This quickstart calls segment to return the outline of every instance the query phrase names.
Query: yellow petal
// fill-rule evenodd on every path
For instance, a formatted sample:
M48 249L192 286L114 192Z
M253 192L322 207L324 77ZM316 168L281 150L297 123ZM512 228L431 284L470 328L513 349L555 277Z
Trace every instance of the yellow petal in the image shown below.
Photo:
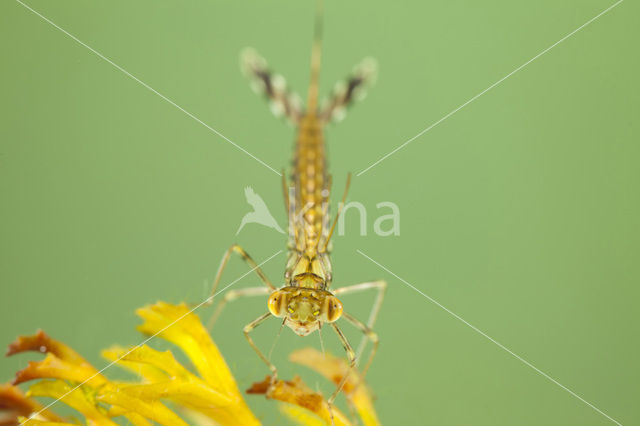
M156 335L180 347L186 354L194 365L200 376L209 389L207 397L211 400L208 406L189 404L188 408L195 408L200 412L209 416L220 423L234 425L258 425L258 421L248 408L227 365L219 351L198 317L190 312L186 304L174 305L161 302L154 305L139 309L136 313L144 319L144 323L137 328L147 335ZM162 364L152 364L177 377L182 374L176 365L169 359L165 359ZM136 350L125 358L130 361L136 359ZM217 400L210 399L217 393ZM189 382L196 383L192 376ZM227 399L226 403L222 400L222 396ZM202 390L198 390L202 396Z
M119 346L113 346L108 349L102 351L101 355L106 359L110 361L117 361L118 365L124 368L149 382L153 382L166 380L169 377L159 369L151 365L143 363L126 361L122 359L129 350Z
M181 348L188 356L195 366L202 378L209 384L214 387L239 394L236 384L222 356L197 316L191 313L185 304L175 305L160 302L154 305L145 307L137 310L137 314L146 321L137 328L142 332L151 335L158 333L160 337L173 343Z
M76 388L60 380L43 380L32 385L29 390L28 395L39 397L49 397L63 402L84 415L88 422L96 425L113 426L117 424L110 420L103 410L97 406L94 398L87 392L85 387Z
M133 397L145 400L157 400L163 398L168 398L176 401L195 409L205 409L214 408L219 409L229 407L233 401L229 398L216 392L201 381L190 382L179 380L168 380L163 382L135 385L131 385L120 387L119 390L128 394Z
M122 409L121 413L128 413L126 412L136 413L146 418L163 425L171 426L173 425L188 426L181 418L159 401L152 401L148 402L131 396L114 386L110 389L104 389L100 391L97 397L99 401L108 403L119 407Z
M182 408L183 415L189 419L191 424L197 426L214 426L225 425L225 423L220 423L215 421L210 417L206 415L196 411L184 408Z
M175 378L184 380L188 380L193 377L196 377L177 361L169 350L162 352L156 350L148 346L144 345L143 346L135 347L124 352L120 357L119 362L127 362L131 364L143 364L153 367L155 371L165 373L154 377L159 381L163 381L169 378Z
M318 416L312 413L308 410L299 406L293 404L287 403L280 403L279 406L280 411L299 424L303 426L326 426L327 423Z
M234 395L226 395L217 391L179 364L170 351L160 352L145 345L134 350L124 351L118 363L126 362L133 370L137 364L148 365L154 369L156 378L160 372L163 379L139 385L130 384L120 386L119 391L127 393L133 397L147 401L163 399L170 399L180 405L208 416L224 424L239 424L243 417L236 407L242 407L237 403L242 399Z
M150 426L153 424L143 416L137 413L129 411L118 406L111 406L108 410L108 417L114 418L119 416L123 416L127 418L133 425L138 426Z
M135 426L151 426L152 424L141 415L137 413L130 413L132 412L123 415Z

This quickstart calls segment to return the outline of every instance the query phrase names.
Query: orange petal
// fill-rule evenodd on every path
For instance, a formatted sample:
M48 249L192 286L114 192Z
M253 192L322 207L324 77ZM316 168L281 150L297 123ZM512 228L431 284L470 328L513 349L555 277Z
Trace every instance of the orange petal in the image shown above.
M17 372L13 384L16 385L31 380L41 378L55 378L72 381L80 383L87 381L88 385L95 388L107 382L105 378L96 372L93 367L86 365L78 365L67 362L59 358L52 353L48 353L44 360L40 361L32 361L28 363L27 367Z
M312 348L306 348L293 352L289 357L290 361L306 366L322 375L336 384L339 384L349 368L347 362L343 359L324 354ZM342 390L345 394L350 402L354 404L365 426L378 426L380 422L375 411L369 391L365 383L360 383L360 378L357 371L351 371Z
M89 363L75 351L68 346L52 338L40 329L36 334L28 336L20 336L8 346L7 356L27 351L35 351L43 353L51 353L60 359L72 364L87 366L91 367Z
M16 418L19 416L27 417L34 413L41 412L40 416L45 419L53 421L62 421L63 419L49 410L43 410L43 406L33 399L26 396L18 387L8 384L0 384L0 411L9 411L9 418Z
M46 420L30 419L25 417L21 417L17 420L22 424L26 424L30 426L77 426L77 424L61 422L47 421Z
M295 377L293 381L287 381L279 380L274 384L270 386L270 378L268 375L264 381L253 384L251 388L247 390L247 393L254 394L264 394L268 398L296 405L306 409L323 419L326 423L331 424L331 415L328 404L322 395L314 392L309 389L299 377ZM338 426L342 425L347 426L351 424L344 415L334 406L332 409L334 424Z

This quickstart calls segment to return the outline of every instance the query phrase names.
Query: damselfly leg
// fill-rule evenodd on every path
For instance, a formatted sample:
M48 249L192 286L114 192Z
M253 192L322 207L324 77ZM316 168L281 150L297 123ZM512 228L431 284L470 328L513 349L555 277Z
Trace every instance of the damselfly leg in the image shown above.
M271 312L266 312L266 313L257 318L253 321L245 326L243 330L245 336L248 342L254 350L259 356L266 364L269 368L271 372L271 384L273 384L277 378L277 370L275 366L262 352L257 346L254 342L250 335L250 334L254 329L272 316Z
M263 286L259 287L252 287L240 289L233 289L226 292L216 307L216 308L207 325L207 327L211 332L222 311L228 302L233 301L239 298L255 296L264 296L269 294L271 290L268 287Z
M341 287L334 290L334 294L337 296L346 294L357 293L371 289L376 290L377 292L368 320L366 324L371 330L374 325L381 307L387 285L386 281L382 280L377 280L379 281L366 282L344 287ZM356 351L357 357L357 362L358 364L364 350L367 339L364 335Z
M214 313L209 323L209 328L212 327L224 306L227 302L241 296L249 296L266 294L276 289L261 268L241 246L234 244L225 252L218 270L209 296L205 305L212 305L224 270L226 267L232 254L235 253L241 257L251 268L258 276L265 285L263 292L259 292L257 288L236 290L233 293L227 292Z

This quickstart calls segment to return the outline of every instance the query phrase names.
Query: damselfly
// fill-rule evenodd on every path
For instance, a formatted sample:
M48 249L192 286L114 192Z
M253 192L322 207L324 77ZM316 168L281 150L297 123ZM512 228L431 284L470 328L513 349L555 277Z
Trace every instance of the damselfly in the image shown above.
M226 252L216 276L211 295L215 294L222 273L232 253L239 254L255 271L266 286L226 291L213 317L214 322L227 302L243 296L268 295L267 311L244 327L244 333L249 343L272 372L272 384L278 373L276 367L253 342L250 333L259 325L271 317L279 318L298 335L305 336L327 324L335 330L346 351L351 371L362 353L367 338L373 345L368 360L361 373L363 378L377 350L378 336L372 329L383 299L386 283L382 281L366 282L331 290L332 272L330 257L332 235L349 187L349 176L341 205L332 223L328 209L332 177L328 174L323 129L329 121L342 119L347 108L355 101L363 97L367 88L374 82L377 66L373 59L366 59L356 66L346 81L337 84L330 98L318 107L318 87L321 53L322 13L319 1L311 57L311 73L306 108L301 104L300 97L288 90L284 79L270 71L265 60L250 48L241 54L241 68L251 81L253 87L266 95L273 112L284 117L297 127L293 166L289 188L283 173L283 190L289 218L288 260L286 265L284 286L275 287L252 258L239 245L234 245ZM337 296L371 289L378 292L366 324L345 311ZM356 353L336 323L340 317L351 323L365 335ZM330 407L347 379L346 375L328 400Z

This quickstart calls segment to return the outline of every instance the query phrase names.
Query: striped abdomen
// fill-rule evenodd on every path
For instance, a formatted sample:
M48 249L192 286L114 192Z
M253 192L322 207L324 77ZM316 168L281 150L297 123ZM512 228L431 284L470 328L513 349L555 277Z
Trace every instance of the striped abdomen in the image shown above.
M296 144L292 178L295 191L295 206L296 218L302 220L295 224L297 236L296 241L296 248L301 252L314 253L321 249L320 244L323 232L324 217L326 212L324 204L328 196L328 186L325 149L322 127L322 122L313 115L307 114L299 121L298 136Z

